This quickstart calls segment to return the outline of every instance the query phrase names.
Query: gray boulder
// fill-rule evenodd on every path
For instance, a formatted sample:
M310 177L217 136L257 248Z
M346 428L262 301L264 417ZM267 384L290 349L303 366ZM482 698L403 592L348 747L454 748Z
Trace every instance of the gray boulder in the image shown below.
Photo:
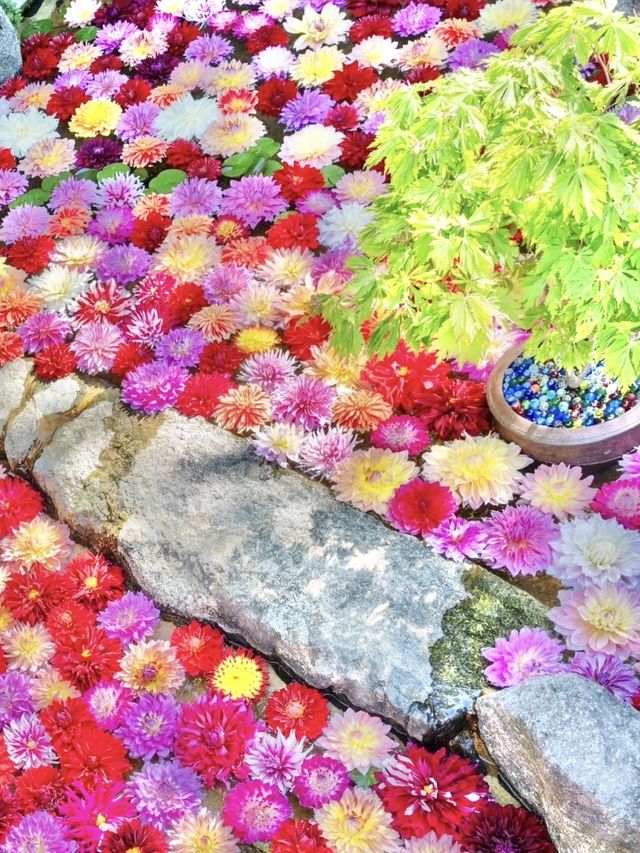
M22 66L22 60L19 40L15 29L4 10L0 7L0 82L3 82L18 73Z
M640 847L640 713L595 683L578 675L569 674L535 678L520 686L483 696L476 705L481 736L503 774L528 804L543 816L559 853L637 853Z

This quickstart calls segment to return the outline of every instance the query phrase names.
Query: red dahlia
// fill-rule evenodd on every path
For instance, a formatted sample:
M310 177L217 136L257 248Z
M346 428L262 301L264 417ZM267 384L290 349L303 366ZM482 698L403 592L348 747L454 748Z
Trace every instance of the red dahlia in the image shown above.
M335 100L340 101L346 100L351 101L355 99L360 92L377 82L378 76L372 68L367 66L361 66L358 62L346 63L340 70L335 72L332 78L323 85L323 90Z
M479 810L489 788L472 763L453 754L448 754L444 748L432 753L414 744L409 744L405 752L397 754L385 773L377 773L378 783L376 789L386 809L393 817L393 825L404 838L420 837L433 830L437 835L454 834L465 816Z
M9 831L18 821L23 816L15 799L9 788L6 787L0 790L0 843L2 843Z
M50 256L55 247L55 242L51 237L43 236L36 237L25 237L18 240L12 245L4 250L10 264L22 270L31 275L41 272L48 265Z
M120 567L111 563L101 554L88 553L74 559L65 566L65 570L70 580L72 587L72 596L78 602L95 610L100 610L109 602L120 598L124 593L124 573Z
M262 27L251 34L246 41L246 47L249 54L254 55L269 47L275 46L284 47L288 46L289 42L289 36L281 26L275 24Z
M52 49L48 47L39 47L24 54L24 60L22 70L22 74L30 80L39 81L45 80L53 75L57 70L59 59L58 54Z
M37 353L35 357L35 373L39 379L46 381L50 381L62 378L69 375L75 371L77 367L76 357L70 348L69 344L63 343L50 346Z
M488 432L491 428L491 416L486 400L484 384L467 380L447 379L423 392L417 399L414 409L427 428L444 441L459 438L464 433L474 436Z
M9 756L4 739L0 740L0 789L9 784L12 784L15 778L15 774L16 768Z
M412 413L417 400L425 391L439 385L447 378L450 369L448 364L437 361L435 354L423 352L417 353L410 351L404 343L400 343L394 352L380 359L375 358L370 361L363 372L362 379L381 394L394 408L406 413Z
M185 167L189 178L200 178L211 181L217 180L220 176L222 172L221 161L214 157L206 156L196 158Z
M357 129L356 131L346 134L344 139L340 145L341 153L339 160L340 165L346 168L359 169L363 169L371 150L371 145L374 139L373 135Z
M145 219L136 219L129 238L132 244L151 253L161 245L167 234L172 222L171 218L156 212L150 212Z
M15 168L17 164L17 160L16 159L8 148L0 148L0 169L5 170L11 170Z
M273 693L269 698L264 713L264 717L269 726L274 730L279 730L288 736L292 731L297 739L306 738L313 740L319 737L329 720L329 707L327 701L318 690L310 688L298 683L292 683Z
M423 82L430 82L440 77L442 72L437 68L430 66L420 66L417 68L411 69L407 75L407 81L413 84Z
M331 853L331 848L328 847L317 826L306 820L299 819L295 820L291 819L284 823L273 837L270 846L271 853L312 853L312 851L322 851L322 853Z
M343 102L330 109L323 120L324 126L331 126L340 131L346 133L354 131L358 126L360 122L360 116L357 109L354 105Z
M265 115L275 117L279 115L284 106L298 95L298 89L295 83L290 80L283 80L277 77L273 77L260 85L258 89L258 110Z
M188 417L200 416L206 419L212 418L219 400L223 396L236 385L226 374L214 372L199 372L190 376L175 406L180 413Z
M324 188L325 184L323 173L318 169L294 163L293 165L286 164L274 174L273 178L279 186L283 197L291 204L311 191Z
M125 66L121 59L113 55L99 56L90 64L89 69L92 74L97 74L105 71L112 70L119 71Z
M97 616L95 612L72 600L67 601L53 609L47 617L45 623L46 628L56 642L60 639L66 639L70 636L81 634L86 629L95 625Z
M327 340L332 330L331 325L318 315L308 319L293 320L286 327L283 336L283 340L293 355L302 360L307 360L311 358L311 348L320 345Z
M146 101L150 93L152 88L146 80L137 77L129 80L121 86L114 98L115 102L119 104L124 110L129 106Z
M69 120L80 105L90 100L88 96L81 87L75 86L62 88L52 93L47 104L46 111L60 120L65 121Z
M44 621L48 614L69 595L69 585L65 575L61 573L48 571L38 564L22 572L13 572L10 576L1 597L2 604L9 608L14 618L32 625Z
M395 528L406 533L425 536L440 524L453 516L457 508L457 503L452 493L448 488L437 483L426 482L418 477L398 488L389 505L386 516Z
M63 777L67 783L79 782L92 791L101 782L120 781L133 767L127 759L124 746L118 738L101 730L97 726L91 727L80 728L71 746L60 753L60 762Z
M508 805L502 806L496 803L485 803L478 813L470 816L463 823L458 837L463 849L469 853L494 853L499 850L503 853L554 853L555 848L550 839L545 826L542 820L524 809Z
M394 38L393 28L389 17L381 14L371 14L363 17L352 25L349 34L350 41L354 44L359 43L367 38L375 35L390 38Z
M12 477L5 477L0 480L0 540L6 536L23 522L29 521L36 517L43 509L43 502L40 494L20 478Z
M48 766L26 769L15 781L15 787L17 803L24 814L39 810L45 810L54 811L65 795L65 785L58 768Z
M96 685L101 680L110 678L117 672L122 654L122 647L120 641L108 636L101 628L91 627L66 639L59 638L56 652L52 660L53 664L63 676L81 691L85 691Z
M40 717L42 724L56 746L57 750L62 752L71 746L82 731L87 728L92 729L96 728L95 722L83 698L72 698L65 701L55 700L41 712Z
M185 51L189 44L200 36L202 32L196 24L184 20L180 20L169 33L167 37L169 52L172 56L176 56L182 59Z
M188 675L196 677L212 670L222 658L225 648L223 636L218 630L194 620L187 625L176 628L171 636L171 643L176 649L177 656Z
M115 359L110 372L117 377L122 378L128 373L140 365L149 362L153 360L153 352L146 346L132 342L125 342L118 347Z
M291 213L282 217L272 225L267 233L267 239L271 247L275 249L282 248L288 249L297 248L313 250L319 247L318 238L317 216L309 213Z
M100 849L102 853L130 853L134 851L138 853L167 853L168 847L164 836L158 829L136 820L123 822L116 830L107 832L103 835ZM203 841L204 845L209 842Z
M176 287L169 296L167 300L166 309L169 316L169 321L172 326L179 325L186 325L190 317L208 304L202 287L194 283L184 283Z
M0 332L0 368L12 361L20 357L24 354L24 350L22 340L18 334L11 332L3 332Z
M219 342L208 344L203 351L200 361L200 369L206 373L219 373L231 375L237 371L247 356L233 343L226 341Z
M169 145L166 154L166 160L168 165L173 168L184 169L194 160L202 156L203 152L198 143L192 140L181 139L177 139Z

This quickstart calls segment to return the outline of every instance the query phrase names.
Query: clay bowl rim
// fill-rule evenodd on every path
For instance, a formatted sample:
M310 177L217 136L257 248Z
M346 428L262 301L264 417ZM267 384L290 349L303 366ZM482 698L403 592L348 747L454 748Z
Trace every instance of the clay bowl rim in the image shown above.
M514 411L505 399L503 391L503 381L505 372L515 359L524 352L525 346L518 343L505 352L497 362L488 379L486 393L489 407L498 424L506 426L532 441L549 446L568 445L591 445L624 433L640 422L640 401L614 420L584 427L553 427L534 424Z

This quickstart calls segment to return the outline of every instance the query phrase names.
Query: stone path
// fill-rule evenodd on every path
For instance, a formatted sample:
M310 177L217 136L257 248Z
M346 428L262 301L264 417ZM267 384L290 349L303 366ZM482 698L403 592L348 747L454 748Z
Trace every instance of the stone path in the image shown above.
M416 737L446 738L458 730L483 687L481 649L514 628L545 623L545 608L535 599L479 567L457 564L433 554L418 540L392 531L372 516L335 501L328 489L299 475L257 461L247 442L198 419L187 419L172 411L152 419L130 415L117 401L117 392L109 386L68 378L46 386L31 379L29 360L20 360L0 370L0 430L5 454L13 467L32 476L76 535L94 546L109 549L127 567L135 581L169 613L210 620L263 653L277 657L298 676L314 686L331 689L355 705L384 716Z

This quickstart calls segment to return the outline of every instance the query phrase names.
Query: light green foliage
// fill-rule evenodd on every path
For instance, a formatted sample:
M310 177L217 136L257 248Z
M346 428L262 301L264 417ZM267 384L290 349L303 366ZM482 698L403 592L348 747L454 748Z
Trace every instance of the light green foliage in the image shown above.
M428 84L434 92L424 95L425 85L408 87L388 100L388 118L380 130L370 166L384 160L391 179L389 192L375 202L376 220L362 235L364 257L353 260L355 277L341 296L325 299L321 310L335 326L335 345L352 350L363 344L357 326L375 312L384 320L369 345L373 351L388 352L402 334L411 346L436 348L441 356L468 361L481 360L493 325L510 321L533 331L527 350L541 359L553 358L569 370L603 358L609 372L626 385L640 375L640 131L623 123L612 110L626 102L630 86L640 86L640 19L627 18L601 0L554 8L514 36L515 49L493 56L483 70L463 70ZM580 70L593 56L608 56L609 79L604 85L586 80ZM521 247L512 238L518 228L523 236Z

